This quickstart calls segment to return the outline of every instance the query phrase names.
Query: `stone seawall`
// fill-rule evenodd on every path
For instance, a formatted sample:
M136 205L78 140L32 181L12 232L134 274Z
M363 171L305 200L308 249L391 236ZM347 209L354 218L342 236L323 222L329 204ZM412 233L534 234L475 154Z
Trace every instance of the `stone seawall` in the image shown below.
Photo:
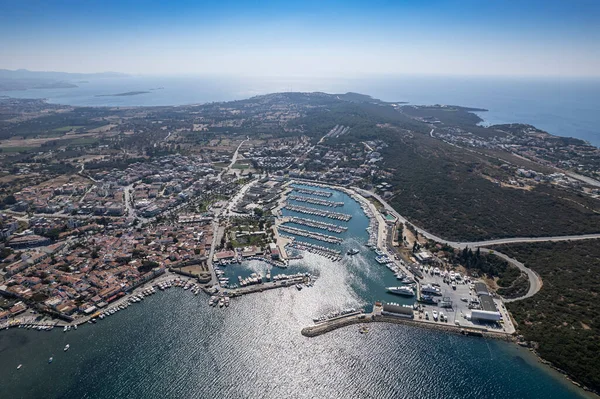
M467 328L445 324L437 324L424 322L406 318L389 316L376 316L372 314L365 314L361 319L361 315L357 315L335 320L331 322L324 322L318 325L306 327L301 330L302 335L309 337L315 337L340 328L355 324L379 322L409 325L415 327L425 328L458 334L484 337L488 338L499 339L507 341L514 341L514 337L508 334L493 332L481 329Z

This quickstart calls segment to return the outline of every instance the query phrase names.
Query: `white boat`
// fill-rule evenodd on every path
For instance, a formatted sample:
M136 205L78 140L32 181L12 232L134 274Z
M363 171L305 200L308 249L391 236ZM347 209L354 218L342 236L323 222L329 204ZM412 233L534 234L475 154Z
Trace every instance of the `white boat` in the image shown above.
M218 303L221 308L225 305L223 304L225 303L223 298L220 298L219 303Z
M436 310L433 310L432 313L433 318L436 322L438 318L438 314Z
M414 291L411 287L407 286L401 286L397 287L388 287L386 288L388 292L399 295L411 297L415 295Z
M50 357L48 361L48 363L52 363L53 361L53 357Z
M22 368L22 364L20 364L17 366L17 370L20 370Z
M64 326L63 331L63 332L67 332L67 326Z
M67 344L66 345L64 348L64 350L65 352L69 350L70 346L71 345Z
M76 325L74 325L74 329L77 330L78 328L78 326Z
M229 297L225 297L224 299L224 303L226 307L228 307L230 303L230 301Z

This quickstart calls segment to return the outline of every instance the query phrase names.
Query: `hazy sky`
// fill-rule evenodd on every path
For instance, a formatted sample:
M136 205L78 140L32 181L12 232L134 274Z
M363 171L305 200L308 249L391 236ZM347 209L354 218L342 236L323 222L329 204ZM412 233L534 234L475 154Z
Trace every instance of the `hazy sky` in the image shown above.
M116 71L137 74L226 74L266 76L326 76L357 77L362 75L391 74L528 75L600 76L600 0L542 1L477 0L469 1L424 0L416 1L351 1L302 0L274 1L242 1L226 0L177 2L88 0L56 1L0 0L0 68L84 72Z

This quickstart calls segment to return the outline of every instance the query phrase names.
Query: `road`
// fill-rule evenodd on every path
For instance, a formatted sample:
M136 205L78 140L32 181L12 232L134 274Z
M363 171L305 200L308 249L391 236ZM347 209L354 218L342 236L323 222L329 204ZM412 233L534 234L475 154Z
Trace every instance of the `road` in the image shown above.
M352 187L356 192L366 197L371 196L377 199L383 205L384 209L397 218L402 223L410 223L415 229L420 234L428 239L449 245L454 248L463 249L467 247L472 248L481 248L481 252L488 252L491 250L483 247L496 245L516 243L572 241L594 239L600 239L600 233L592 234L573 235L542 237L517 237L497 239L472 242L455 242L444 239L422 229L407 221L407 219L394 210L386 201L377 194L356 187ZM542 288L542 281L539 275L517 260L509 257L503 253L493 250L495 255L507 261L527 274L530 284L529 290L524 296L517 298L504 300L508 302L525 299L534 295Z
M503 253L485 248L480 248L481 252L486 253L493 251L494 255L495 255L505 260L513 265L517 267L528 276L529 282L529 288L528 292L524 295L520 297L511 299L502 299L506 302L513 302L519 300L525 299L531 297L537 293L541 289L542 285L542 281L539 275L531 269L527 268L524 264L513 258L511 258L504 254Z
M232 159L229 165L220 172L218 176L219 180L220 180L224 173L228 172L234 165L236 163L241 146L246 142L250 140L248 136L247 135L247 139L242 141L238 146L235 151L232 157Z
M229 201L226 207L223 209L222 214L224 216L246 216L244 215L233 212L233 208L236 206L246 193L254 184L258 182L258 179L253 179L238 190L238 191Z

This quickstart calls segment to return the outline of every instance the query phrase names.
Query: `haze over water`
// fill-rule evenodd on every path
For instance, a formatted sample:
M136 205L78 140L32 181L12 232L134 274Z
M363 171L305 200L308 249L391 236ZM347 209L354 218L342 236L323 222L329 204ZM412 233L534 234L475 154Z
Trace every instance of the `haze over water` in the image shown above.
M0 95L24 98L46 98L53 103L83 106L156 106L181 105L242 99L261 94L286 91L322 91L330 93L357 92L370 95L385 101L406 101L412 104L446 104L488 109L490 111L478 113L487 124L512 123L528 123L555 135L580 138L600 147L600 79L446 77L436 76L406 76L373 79L260 78L137 77L91 80L87 83L77 83L78 88L64 89L44 89L0 92ZM124 93L132 91L150 91L148 93L131 96L96 96Z
M312 318L332 310L350 306L367 306L374 298L390 300L397 297L385 296L384 287L396 281L391 271L374 261L374 252L366 249L368 220L356 202L343 193L336 193L330 199L346 203L335 211L353 214L342 250L355 246L362 251L359 255L335 263L309 253L302 261L295 261L289 272L308 271L319 276L315 286L298 291L293 287L273 290L232 299L230 308L222 309L208 307L208 296L174 288L156 294L91 326L87 325L65 334L59 328L49 333L18 329L0 332L0 398L199 398L215 397L238 398L555 398L575 398L583 395L562 378L539 366L528 351L503 341L467 337L403 325L369 324L369 334L359 334L355 325L313 338L300 335L301 328L312 324ZM233 275L264 269L264 265L253 262L244 266L227 265L227 272ZM61 350L68 342L72 347L67 353ZM48 356L55 356L52 364L47 364ZM21 362L24 368L15 370Z

